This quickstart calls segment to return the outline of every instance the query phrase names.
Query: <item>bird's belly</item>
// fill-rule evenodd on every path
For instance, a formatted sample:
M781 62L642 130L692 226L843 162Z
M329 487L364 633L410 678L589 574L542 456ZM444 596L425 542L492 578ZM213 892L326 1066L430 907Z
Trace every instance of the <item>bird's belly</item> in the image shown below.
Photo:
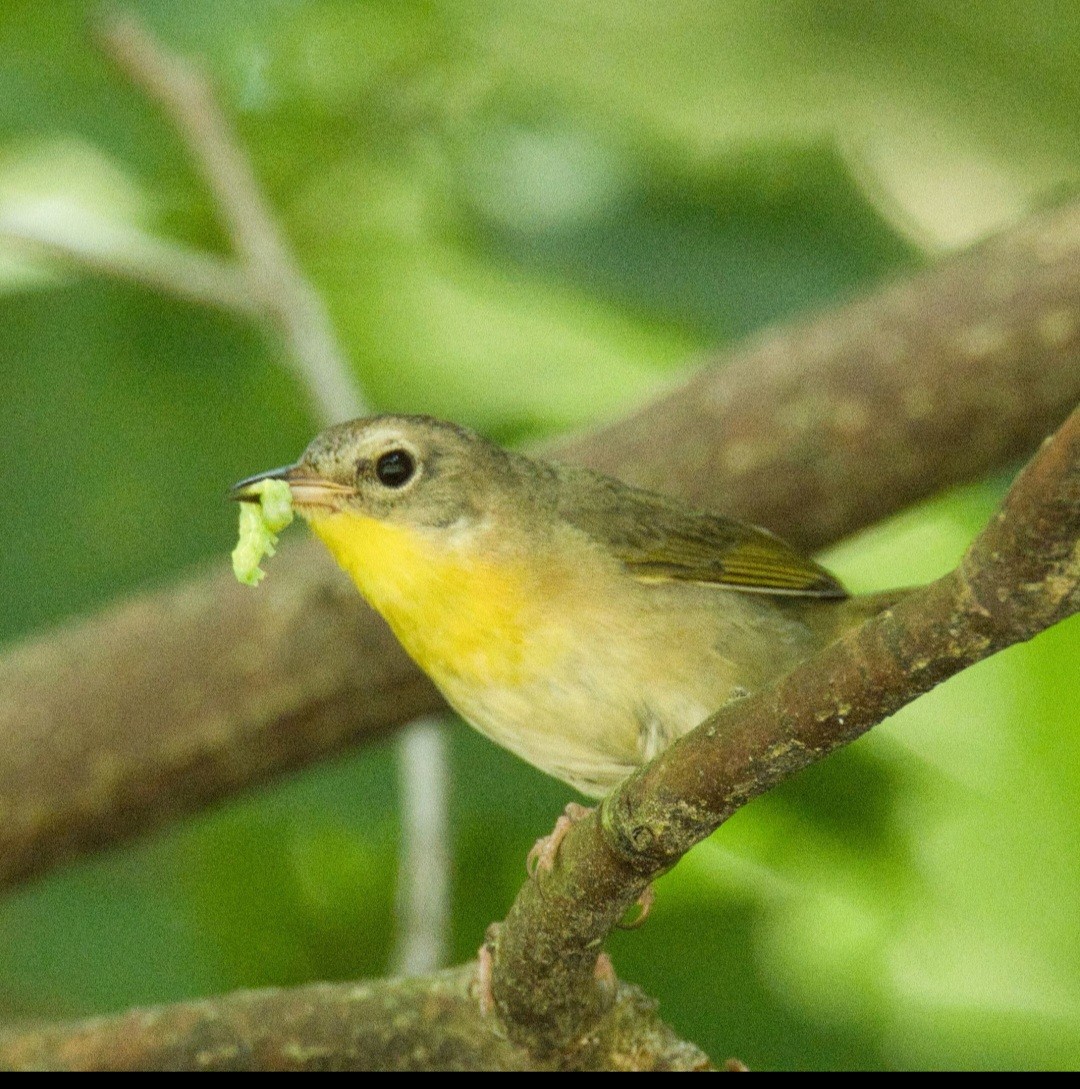
M717 709L729 697L733 682L718 669L697 684L642 683L641 674L612 673L610 660L589 669L574 668L572 661L531 681L514 685L459 683L452 677L436 680L451 704L467 721L486 736L547 773L570 784L587 796L599 797Z
M598 610L591 617L579 607L575 637L557 636L541 622L524 640L522 663L526 666L512 683L477 683L478 677L433 676L453 706L478 730L534 765L597 798L737 695L747 694L789 668L812 647L812 635L804 626L774 616L766 627L761 620L762 603L737 597L717 610L715 597L690 587L653 591L635 611Z

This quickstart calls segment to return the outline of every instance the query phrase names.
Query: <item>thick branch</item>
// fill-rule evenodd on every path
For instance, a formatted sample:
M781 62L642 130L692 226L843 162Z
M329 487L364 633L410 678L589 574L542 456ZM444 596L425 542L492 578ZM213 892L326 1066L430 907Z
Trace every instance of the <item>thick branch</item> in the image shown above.
M321 984L285 991L243 992L221 998L155 1008L73 1024L35 1027L0 1033L0 1069L82 1071L323 1071L526 1070L539 1068L524 1051L507 1040L495 1018L481 1016L474 994L475 963L426 977L355 984ZM585 1070L709 1070L708 1058L698 1049L675 1036L656 1014L655 1006L635 988L621 984L610 1011L578 1052L560 1058L557 1066Z
M1080 202L1037 217L913 279L888 286L841 309L769 332L679 389L625 419L562 448L562 453L647 487L676 492L699 505L712 506L770 528L808 550L817 549L937 491L1029 455L1080 401Z
M374 619L328 559L303 549L286 549L274 560L275 574L254 594L225 571L177 589L141 598L22 646L0 659L0 884L46 870L56 859L94 849L175 814L190 812L283 768L301 764L356 737L377 736L438 704L434 689L410 663L386 627Z
M495 941L494 996L514 1039L541 1055L571 1044L601 1006L593 974L601 942L650 881L752 799L850 741L953 674L1080 611L1080 412L1079 408L1013 485L1001 510L951 574L907 596L901 603L822 651L765 691L725 707L625 782L591 816L573 828L560 847L559 864L551 876L525 883Z
M1080 203L1052 213L912 281L755 342L622 424L561 444L554 451L770 527L805 547L819 546L918 497L994 468L1036 446L1080 398ZM440 706L432 689L418 678L386 633L314 544L286 549L258 594L230 586L225 577L197 580L47 637L0 660L0 884L28 876L58 860L116 840ZM256 648L282 630L281 600L291 601L297 625L313 610L306 636L240 668L233 641ZM314 627L316 618L327 632L343 633L342 652ZM271 693L288 691L288 708L277 706Z

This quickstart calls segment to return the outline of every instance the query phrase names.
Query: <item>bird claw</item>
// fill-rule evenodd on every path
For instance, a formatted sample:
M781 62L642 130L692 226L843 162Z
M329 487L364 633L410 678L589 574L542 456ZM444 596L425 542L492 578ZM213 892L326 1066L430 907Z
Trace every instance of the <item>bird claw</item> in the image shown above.
M537 840L526 859L526 871L529 877L533 877L541 871L552 872L560 845L572 826L591 813L592 809L575 802L567 803L562 815L558 818L552 832L548 835Z
M644 924L650 913L655 900L654 886L650 884L643 891L636 901L639 911L637 915L628 921L621 921L618 925L620 929L627 930L636 929Z
M487 929L484 942L478 950L478 961L473 993L478 1001L481 1017L485 1018L492 1013L495 1007L492 985L494 961L492 945L496 938L501 924L493 922ZM597 958L594 970L594 978L603 998L603 1005L608 1008L614 1000L617 989L617 978L612 962L606 952L601 952Z

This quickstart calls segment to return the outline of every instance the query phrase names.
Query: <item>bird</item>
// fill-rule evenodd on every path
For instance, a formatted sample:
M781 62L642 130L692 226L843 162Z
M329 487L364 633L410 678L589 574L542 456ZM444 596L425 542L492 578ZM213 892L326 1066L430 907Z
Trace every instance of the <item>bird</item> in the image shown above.
M897 601L902 591L852 597L832 574L766 530L588 470L503 448L465 427L428 416L383 414L339 423L316 436L295 464L243 479L229 493L238 500L254 500L263 480L287 481L294 507L459 715L488 738L590 798L599 798L721 707L760 689L849 629Z

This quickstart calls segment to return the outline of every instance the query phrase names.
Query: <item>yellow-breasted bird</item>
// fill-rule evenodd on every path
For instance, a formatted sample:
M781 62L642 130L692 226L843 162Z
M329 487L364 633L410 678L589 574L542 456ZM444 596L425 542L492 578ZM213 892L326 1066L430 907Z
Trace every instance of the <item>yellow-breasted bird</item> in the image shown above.
M766 531L579 468L534 459L499 447L467 429L428 417L382 415L333 426L316 437L295 465L255 476L235 486L234 498L252 498L254 484L269 478L289 481L295 507L457 711L478 730L544 771L596 798L729 700L756 690L847 629L895 601L901 592L851 598L831 574Z

